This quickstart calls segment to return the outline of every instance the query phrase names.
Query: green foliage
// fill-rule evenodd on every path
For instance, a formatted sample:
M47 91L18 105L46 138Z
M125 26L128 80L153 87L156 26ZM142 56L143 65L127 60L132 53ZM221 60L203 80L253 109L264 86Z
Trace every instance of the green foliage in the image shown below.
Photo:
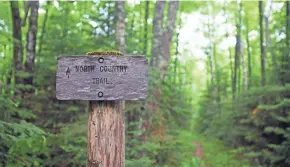
M219 125L220 133L222 135L216 136L226 141L230 141L231 145L245 148L244 153L245 156L253 160L258 159L260 164L269 164L281 166L289 165L288 156L289 158L288 146L290 134L289 131L289 117L288 110L290 105L289 100L287 97L288 92L290 92L289 85L283 86L269 86L260 88L256 88L242 94L238 98L235 103L235 107L230 110L224 108L220 111L222 116L231 115L230 117L219 118L219 115L215 113L211 113L207 110L200 110L210 115L200 115L203 117L207 116L208 122L213 121L214 124L216 119L231 122L235 121L236 122L229 125L224 123ZM213 133L212 130L218 130L207 123L202 122L202 124L199 124L198 129L202 132L209 134ZM224 131L223 130L223 126L232 126Z
M11 166L41 166L43 161L41 157L48 155L47 144L47 138L49 134L39 127L25 121L33 119L37 116L31 112L33 111L23 107L22 101L19 101L17 96L12 96L8 94L9 90L6 86L1 89L2 93L0 97L0 108L1 112L0 123L0 142L1 146L0 153L0 161L2 165L8 164Z

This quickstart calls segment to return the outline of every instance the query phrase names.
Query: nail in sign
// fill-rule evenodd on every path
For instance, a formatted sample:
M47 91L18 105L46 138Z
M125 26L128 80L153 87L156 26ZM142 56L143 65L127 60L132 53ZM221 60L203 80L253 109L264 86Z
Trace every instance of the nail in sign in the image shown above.
M117 56L99 55L97 56L62 56L58 57L58 61L56 79L56 97L60 100L131 100L146 99L148 92L148 62L145 56Z

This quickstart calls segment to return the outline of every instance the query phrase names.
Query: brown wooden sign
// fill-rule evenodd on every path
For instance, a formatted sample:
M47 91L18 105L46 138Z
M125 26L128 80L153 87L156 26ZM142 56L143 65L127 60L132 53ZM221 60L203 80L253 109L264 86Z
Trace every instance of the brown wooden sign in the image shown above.
M56 79L56 97L60 100L131 100L146 99L148 92L148 62L145 56L105 56L99 55L97 56L62 56L58 57L58 61Z

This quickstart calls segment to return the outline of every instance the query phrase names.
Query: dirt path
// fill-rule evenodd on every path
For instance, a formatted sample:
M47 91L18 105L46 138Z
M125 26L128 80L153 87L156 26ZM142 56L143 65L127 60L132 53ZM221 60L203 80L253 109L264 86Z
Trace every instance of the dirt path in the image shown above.
M202 145L196 140L192 142L194 143L193 144L195 147L196 148L193 154L194 156L195 157L199 159L204 162L205 159L204 158ZM206 164L205 167L208 167Z

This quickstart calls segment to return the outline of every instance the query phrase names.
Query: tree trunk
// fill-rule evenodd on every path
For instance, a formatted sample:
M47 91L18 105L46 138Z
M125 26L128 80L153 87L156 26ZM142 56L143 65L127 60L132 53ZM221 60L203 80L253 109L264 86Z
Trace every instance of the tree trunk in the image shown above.
M22 43L21 24L21 20L19 10L18 1L10 1L10 5L12 14L12 19L13 37L13 59L14 69L15 83L18 84L22 82L22 80L17 74L17 72L19 72L23 70L23 64L22 66L23 60L23 50Z
M287 1L285 2L286 10L286 25L285 30L286 38L285 45L285 49L283 57L282 56L281 73L280 78L281 82L283 85L289 83L288 75L289 65L289 56L290 50L289 52L290 43L289 39L290 39L290 6L289 1Z
M164 33L163 38L163 42L164 54L162 58L161 64L161 70L166 71L167 71L169 63L171 52L170 54L171 49L171 45L174 29L175 31L175 26L177 13L179 4L179 1L169 1L168 13L167 18L168 21L166 26L166 30ZM164 72L162 77L163 79L164 77Z
M37 1L32 1L30 2L31 6L30 8L31 10L29 18L29 28L27 34L27 43L26 47L27 55L25 65L25 71L32 75L27 78L25 78L25 83L28 84L32 85L33 81L33 74L35 71L35 63L34 63L36 52L35 53L36 47L37 32L38 26L38 16L39 2Z
M242 62L243 76L243 84L245 92L247 89L248 91L248 73L247 69L245 55L244 57L243 50L243 46L241 38L242 34L242 30L241 28L243 24L242 21L242 2L239 2L238 8L239 7L238 11L239 19L238 28L239 26L238 32L240 37L239 50L239 54L241 58Z
M286 84L290 82L289 76L290 62L289 64L290 58L290 31L290 6L289 1L286 1L285 3L286 9L286 28L285 26L286 39L285 52L282 61L282 69L281 80L282 84Z
M214 51L214 45L215 45L213 40L213 28L210 24L212 19L213 22L214 18L212 18L213 14L212 14L209 2L207 3L208 7L208 11L209 15L207 25L208 34L208 38L212 40L209 41L209 45L206 52L208 57L208 61L209 63L211 80L210 85L210 90L212 94L214 100L215 98L216 100L216 92L217 94L215 80L216 80L215 69Z
M143 54L146 55L147 55L147 44L148 36L147 38L148 34L147 35L148 31L148 26L149 10L149 5L150 1L146 1L145 3L146 3L145 11L144 26L144 47Z
M266 82L266 73L265 68L266 56L264 44L264 37L263 20L263 1L259 1L259 17L260 33L260 46L261 62L261 85L264 86L265 86Z
M214 90L215 88L215 90L216 98L215 96L217 103L217 107L218 105L217 111L220 111L221 94L221 89L219 68L217 61L217 53L216 49L217 51L216 46L217 48L216 44L217 45L215 41L213 44L213 49L212 56L214 61L215 67L214 71L215 73L215 78L216 76L215 81L216 79Z
M264 14L265 24L265 30L266 36L265 34L266 40L266 42L267 50L268 48L271 54L272 62L274 67L273 76L275 79L274 83L277 83L279 78L279 72L276 56L274 52L274 50L272 44L270 33L270 27L269 18L271 14L271 10L272 4L271 2L268 3L271 3L270 8L268 12Z
M164 51L162 45L163 44L162 39L163 33L162 29L163 21L163 15L164 11L165 1L157 1L155 5L155 12L153 22L153 33L152 50L150 64L153 68L158 68L160 63L161 58L164 54Z
M125 53L126 48L125 39L125 19L126 15L125 10L125 2L123 1L116 1L115 3L116 11L116 17L117 21L116 26L116 37L117 43L119 50L123 53Z
M241 41L239 40L241 40L239 35L238 34L240 33L237 33L236 38L235 54L234 63L234 68L233 83L233 95L234 99L236 96L237 80L238 73L239 67L239 63L240 65L239 61L240 55L239 57L240 45L241 47L240 43ZM238 30L238 27L237 28Z
M232 59L232 55L231 48L229 48L229 55L230 61L231 75L231 83L232 95L232 99L236 98L235 97L233 92L235 91L234 88L235 90L234 85L235 87L234 82L234 72Z
M231 80L231 85L232 95L232 99L234 99L234 95L233 97L234 93L233 94L234 90L234 82L233 84L234 78L234 72L233 67L232 56L231 49L229 46L228 50L230 63L229 61L230 65L231 76L230 74ZM226 14L226 2L224 2L223 8L225 20L226 25L228 22L228 16ZM226 37L227 37L229 36L228 32L226 32Z
M171 43L174 29L175 29L176 16L177 14L179 1L170 1L169 3L167 19L168 21L165 28L165 32L163 32L163 27L162 25L165 2L166 1L157 1L156 3L155 10L155 14L153 22L153 33L152 52L151 63L150 61L151 66L159 69L161 73L161 78L165 77L164 71L168 71L167 70L169 64Z
M43 20L41 33L39 41L38 53L36 54L39 56L41 54L43 41L46 31L46 27L48 16L50 1L47 1L46 11L45 13L44 20Z
M247 51L248 67L248 80L249 78L248 83L249 84L248 87L250 87L252 83L251 79L252 75L251 60L251 52L250 47L251 49L249 38L249 27L248 22L248 18L246 15L246 35Z

